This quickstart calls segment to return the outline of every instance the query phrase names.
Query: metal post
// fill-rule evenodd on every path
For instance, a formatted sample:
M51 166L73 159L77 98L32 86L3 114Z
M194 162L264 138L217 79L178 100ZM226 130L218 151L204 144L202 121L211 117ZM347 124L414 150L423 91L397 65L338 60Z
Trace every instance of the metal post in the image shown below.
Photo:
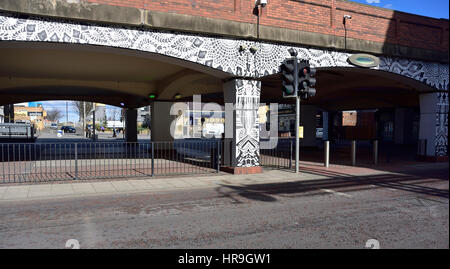
M296 153L295 160L295 172L298 173L299 171L299 134L300 116L300 98L298 95L296 98L296 124L295 129L296 127L295 134L295 139L296 143L295 148Z
M220 167L220 141L221 140L217 141L217 148L216 153L217 151L216 159L216 163L217 167L216 168L216 172L219 173Z
M77 151L77 143L75 143L75 147L74 151L75 155L75 180L78 179L78 158L77 154L78 156Z
M93 136L93 140L97 139L96 138L95 136L96 132L95 119L95 103L93 103L93 134L92 132Z
M86 108L84 100L83 102L83 130L84 138L86 138Z
M289 165L289 169L292 169L292 160L293 146L292 140L290 140L290 156Z
M351 152L352 166L355 166L356 164L356 140L352 140L351 143Z
M378 163L378 140L374 140L373 143L373 152L374 164L377 165Z
M151 142L151 175L153 178L154 174L154 151L155 143L153 142Z
M324 167L329 167L329 142L330 141L326 140L324 142Z
M299 83L298 78L298 63L297 54L295 54L294 61L294 90L297 96L295 97L296 99L296 120L295 131L296 151L296 161L295 159L296 164L295 165L296 169L295 173L299 173L299 136L300 116L300 100L298 86Z

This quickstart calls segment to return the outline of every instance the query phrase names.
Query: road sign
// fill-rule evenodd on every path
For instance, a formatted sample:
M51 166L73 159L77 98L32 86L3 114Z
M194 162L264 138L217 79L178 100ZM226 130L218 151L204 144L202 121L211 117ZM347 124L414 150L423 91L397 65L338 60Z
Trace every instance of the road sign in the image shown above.
M303 126L299 126L299 138L303 138Z

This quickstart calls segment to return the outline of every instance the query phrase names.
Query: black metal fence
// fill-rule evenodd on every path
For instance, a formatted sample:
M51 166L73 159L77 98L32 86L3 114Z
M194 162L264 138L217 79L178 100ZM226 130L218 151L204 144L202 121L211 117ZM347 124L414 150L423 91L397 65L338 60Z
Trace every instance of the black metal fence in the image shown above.
M285 139L279 138L276 147L269 149L260 149L260 161L261 165L265 168L282 169L293 169L295 162L295 158L293 161L294 156L293 155L295 151L295 143L293 139Z
M148 176L159 176L189 174L218 173L220 167L221 149L221 140L209 140L197 141L182 140L184 141L135 143L114 142L59 143L53 144L49 143L37 144L28 143L0 144L0 183L12 183L83 179L93 179Z

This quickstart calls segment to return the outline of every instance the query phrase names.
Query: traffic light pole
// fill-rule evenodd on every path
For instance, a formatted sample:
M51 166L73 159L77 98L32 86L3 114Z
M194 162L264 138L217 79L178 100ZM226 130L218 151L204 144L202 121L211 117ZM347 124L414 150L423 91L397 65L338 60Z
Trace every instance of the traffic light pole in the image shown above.
M295 142L296 140L295 147L296 154L295 159L295 172L298 173L299 173L299 135L300 117L300 96L296 96L296 119Z
M294 75L295 73L294 80L294 84L296 96L296 112L295 143L295 155L296 153L295 160L295 172L299 174L299 135L300 115L300 98L298 90L298 86L299 82L298 77L298 61L296 57L295 56L294 67Z

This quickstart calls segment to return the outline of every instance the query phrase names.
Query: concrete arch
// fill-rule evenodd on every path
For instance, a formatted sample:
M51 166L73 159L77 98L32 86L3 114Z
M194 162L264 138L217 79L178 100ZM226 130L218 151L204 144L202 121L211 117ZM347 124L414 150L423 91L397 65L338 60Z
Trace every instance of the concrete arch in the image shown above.
M438 92L446 92L438 90L431 86L403 75L382 70L374 69L350 67L318 67L316 76L317 80L316 89L316 96L305 101L304 104L313 104L323 108L332 110L355 109L365 109L381 107L392 107L396 105L407 106L419 106L419 94ZM276 74L262 78L262 87L261 100L271 102L277 101L281 103L294 101L282 98L281 86L281 74ZM378 98L380 101L376 102Z
M316 95L302 102L302 106L319 108L325 111L339 111L348 110L414 108L420 110L420 132L418 138L426 142L426 156L448 156L448 91L436 89L425 82L419 81L404 75L382 70L348 67L325 67L317 69ZM276 74L262 79L261 102L266 103L295 103L295 98L286 99L282 97L281 84L281 74ZM310 114L311 119L315 114L314 109Z
M171 100L176 92L185 96L189 96L195 93L207 93L221 91L222 80L230 76L226 73L206 66L180 59L157 54L126 49L79 44L69 44L38 42L9 42L2 41L0 45L0 55L3 60L0 64L0 105L21 101L50 99L55 100L83 99L112 104L118 106L122 103L131 108L145 105L154 100ZM156 94L156 99L150 99L149 94Z

